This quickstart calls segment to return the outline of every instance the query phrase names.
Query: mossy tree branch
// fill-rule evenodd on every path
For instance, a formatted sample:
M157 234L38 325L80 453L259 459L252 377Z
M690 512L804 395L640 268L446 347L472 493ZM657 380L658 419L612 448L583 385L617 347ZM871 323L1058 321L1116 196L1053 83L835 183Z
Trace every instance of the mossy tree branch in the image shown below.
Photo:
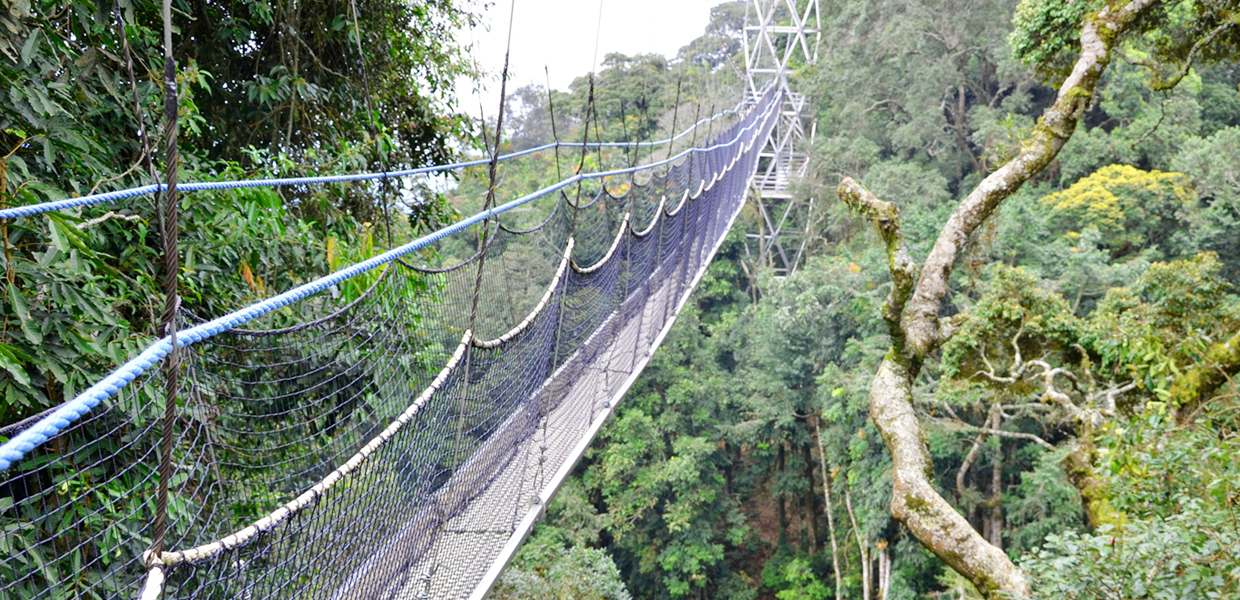
M1073 69L1060 88L1055 103L1046 110L1016 156L989 176L960 203L942 230L914 285L916 268L905 247L896 207L873 196L851 179L845 179L837 189L840 199L875 223L886 247L894 285L883 314L892 332L892 347L873 380L870 396L870 414L893 458L891 512L921 543L976 586L987 598L1027 597L1031 591L1028 580L1003 551L986 541L932 486L933 464L922 427L913 409L913 385L925 358L951 336L951 327L940 322L939 315L955 265L973 232L1019 187L1047 166L1070 138L1095 95L1097 84L1110 59L1118 38L1137 15L1155 0L1132 0L1128 2L1109 2L1101 11L1084 16L1080 39L1081 51Z
M1230 338L1212 345L1207 350L1203 360L1176 380L1170 389L1171 400L1183 408L1181 415L1193 415L1193 409L1209 400L1219 388L1230 381L1233 376L1240 372L1240 331Z
M950 276L959 257L970 237L998 207L1000 203L1018 190L1024 183L1049 165L1074 132L1081 117L1093 99L1099 79L1112 58L1112 51L1119 36L1139 13L1153 4L1155 0L1133 0L1126 3L1111 2L1100 11L1085 18L1080 37L1081 52L1072 72L1060 87L1055 103L1044 111L1030 137L1022 143L1018 155L988 176L960 203L944 227L923 266L918 283L904 315L904 329L911 347L917 355L924 357L944 342L951 331L941 330L938 315L949 288Z
M893 286L883 310L883 316L888 325L893 347L901 354L905 354L903 331L899 324L905 305L913 290L918 267L910 257L899 220L899 211L897 206L879 199L851 178L846 177L841 181L837 192L840 198L854 210L873 222L886 247L889 268L893 278Z

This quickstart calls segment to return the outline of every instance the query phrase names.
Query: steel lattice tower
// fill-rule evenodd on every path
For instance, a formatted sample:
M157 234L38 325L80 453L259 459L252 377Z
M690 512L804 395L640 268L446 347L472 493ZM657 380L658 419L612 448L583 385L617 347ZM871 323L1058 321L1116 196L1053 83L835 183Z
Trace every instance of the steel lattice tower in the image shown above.
M788 74L796 69L816 63L820 41L819 0L751 0L746 12L744 46L748 92L751 102L756 102L761 89L769 83L782 87L785 93L780 119L760 156L758 169L754 177L756 216L747 233L747 252L753 255L751 245L757 242L757 258L762 264L771 266L778 275L789 275L795 271L804 253L814 198L796 198L789 187L792 182L806 175L809 160L807 153L817 127L805 95L794 91L789 85Z

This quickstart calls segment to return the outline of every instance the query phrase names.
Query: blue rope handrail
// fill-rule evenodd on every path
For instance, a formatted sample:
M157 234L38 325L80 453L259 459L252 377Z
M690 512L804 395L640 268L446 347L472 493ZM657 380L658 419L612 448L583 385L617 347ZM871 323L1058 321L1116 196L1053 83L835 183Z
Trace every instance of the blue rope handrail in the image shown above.
M179 183L176 188L182 192L334 183L391 179L423 174L454 170L488 164L490 157L454 163L385 172L372 172L336 175L262 179ZM0 209L0 219L9 219L33 216L48 212L114 201L162 191L167 186L161 183L17 207ZM557 148L606 147L655 147L674 143L693 132L698 127L738 112L747 101L743 100L735 107L699 121L668 139L646 142L556 142L499 156L498 160L503 161Z

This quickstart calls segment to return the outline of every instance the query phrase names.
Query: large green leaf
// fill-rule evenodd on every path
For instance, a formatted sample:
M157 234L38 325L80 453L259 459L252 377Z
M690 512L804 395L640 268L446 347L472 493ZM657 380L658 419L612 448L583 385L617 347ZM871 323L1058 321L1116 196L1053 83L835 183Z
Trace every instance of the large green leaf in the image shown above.
M25 386L29 386L31 382L29 377L18 358L19 352L17 349L5 344L0 344L0 366L10 373L17 382Z

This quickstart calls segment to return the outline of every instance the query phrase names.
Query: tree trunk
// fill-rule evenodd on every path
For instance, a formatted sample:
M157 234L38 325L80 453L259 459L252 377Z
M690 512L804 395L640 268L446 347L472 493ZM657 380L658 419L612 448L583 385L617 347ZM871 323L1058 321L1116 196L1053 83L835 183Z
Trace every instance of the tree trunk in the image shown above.
M965 121L967 117L966 108L966 94L964 86L960 85L956 90L957 98L957 105L954 109L948 104L948 112L951 114L958 144L961 150L968 158L975 171L980 174L988 173L970 147L966 135L967 126Z
M1001 442L995 453L995 458L992 465L991 490L991 497L988 503L991 535L989 539L990 543L1000 550L1003 546L1002 541L1003 518L1002 513L1002 477L1003 455Z
M824 446L822 441L819 423L816 418L813 424L819 449L819 455L824 494L825 510L826 514L832 553L832 562L835 585L835 600L842 600L842 584L838 545L833 519L833 505L830 487L830 476L827 466Z
M1174 382L1171 389L1171 396L1175 404L1180 404L1179 420L1192 419L1196 409L1209 400L1218 389L1232 380L1232 376L1240 372L1240 331L1229 339L1214 344L1207 349L1205 358L1199 367L1187 371Z
M787 534L788 524L785 503L785 496L780 482L784 476L785 466L785 448L783 442L778 443L776 471L774 480L772 481L773 495L775 501L776 507L778 527L777 546L783 548L787 543Z
M930 484L934 467L912 405L912 382L909 370L889 358L883 361L875 378L870 397L870 414L893 455L893 484L892 515L903 523L918 540L947 564L970 579L983 595L994 596L1001 590L1027 597L1030 587L1023 575L1003 552L986 541Z
M871 600L871 568L868 550L868 544L860 528L852 506L851 499L850 488L845 482L844 491L845 503L855 537L860 550L863 594L861 599L866 600Z
M1071 72L1059 88L1055 102L1045 110L1016 156L984 179L953 211L920 269L912 259L904 240L896 205L880 200L848 177L841 182L838 197L874 223L886 248L893 284L882 313L891 337L891 347L874 378L870 395L870 414L892 456L892 514L927 548L972 583L985 597L1028 597L1031 587L1022 573L1003 552L985 540L932 486L933 466L913 404L912 386L925 360L952 336L953 322L940 320L955 266L971 238L1001 204L1026 182L1046 168L1074 133L1084 113L1095 98L1099 80L1112 58L1111 53L1123 32L1154 0L1107 1L1098 11L1086 14L1081 21L1080 52Z
M807 445L803 447L804 469L804 475L809 483L804 494L805 518L809 540L808 549L810 556L814 556L817 550L819 535L817 524L815 508L815 496L813 488L814 474L814 469L811 446Z
M885 543L880 543L878 555L878 570L877 591L879 600L886 600L888 596L888 592L890 584L891 569L890 546Z
M1061 464L1068 478L1080 493L1082 504L1088 518L1091 529L1095 529L1104 524L1119 524L1121 520L1119 513L1110 503L1105 484L1094 472L1094 465L1097 458L1091 431L1085 430L1080 432L1072 444L1070 451L1062 460Z

